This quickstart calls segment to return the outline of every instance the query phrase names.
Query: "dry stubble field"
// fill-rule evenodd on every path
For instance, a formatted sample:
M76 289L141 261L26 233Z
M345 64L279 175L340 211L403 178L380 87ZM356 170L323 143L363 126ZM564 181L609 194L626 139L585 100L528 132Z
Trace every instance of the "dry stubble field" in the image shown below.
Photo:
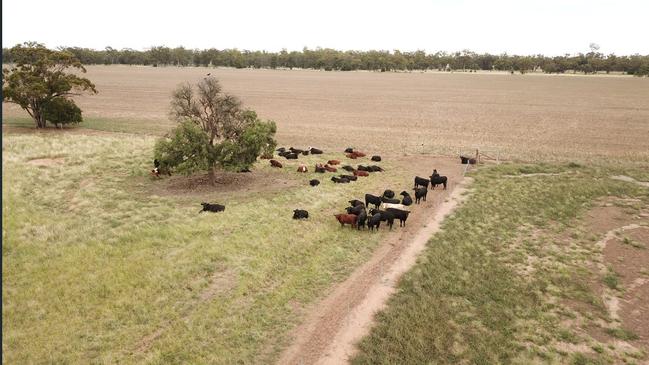
M506 158L526 160L559 160L620 159L628 161L649 160L649 79L615 76L605 77L485 74L338 72L271 70L249 70L163 67L89 66L87 76L97 85L98 95L78 98L87 119L120 120L127 124L139 124L136 130L159 134L167 130L171 125L167 117L170 93L178 83L198 81L209 72L220 80L227 91L239 96L263 118L274 119L278 124L280 144L316 144L328 148L352 145L365 149L387 152L423 152L455 154L458 148L498 149ZM4 105L6 117L25 116L19 109Z

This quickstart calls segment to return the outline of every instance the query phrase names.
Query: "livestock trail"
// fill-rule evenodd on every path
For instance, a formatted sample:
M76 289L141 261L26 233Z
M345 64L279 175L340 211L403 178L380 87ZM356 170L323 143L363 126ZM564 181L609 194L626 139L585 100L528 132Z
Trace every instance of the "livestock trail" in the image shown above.
M278 364L338 364L348 362L355 350L355 345L370 329L374 314L382 308L388 298L394 291L399 278L415 263L417 255L423 250L430 236L436 232L445 216L451 213L462 199L465 185L468 181L464 180L458 172L450 176L453 182L446 191L442 190L430 191L426 202L416 206L406 228L391 233L369 260L357 269L343 282L335 286L326 297L312 307L304 322L292 332L293 342L281 355Z

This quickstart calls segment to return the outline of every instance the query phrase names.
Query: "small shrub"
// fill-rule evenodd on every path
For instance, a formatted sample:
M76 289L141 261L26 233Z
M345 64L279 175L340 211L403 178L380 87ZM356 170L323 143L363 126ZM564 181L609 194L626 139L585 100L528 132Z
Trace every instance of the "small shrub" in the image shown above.
M604 276L603 281L609 288L617 290L618 289L619 281L617 274L613 271L608 271L606 275Z

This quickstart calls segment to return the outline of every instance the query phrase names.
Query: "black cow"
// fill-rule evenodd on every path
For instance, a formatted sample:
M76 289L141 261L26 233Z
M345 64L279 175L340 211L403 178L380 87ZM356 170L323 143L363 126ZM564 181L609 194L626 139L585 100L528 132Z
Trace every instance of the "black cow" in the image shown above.
M317 163L315 167L315 172L318 173L325 173L326 171L326 170L323 166L319 166Z
M309 150L305 150L301 152L303 156L304 155L309 155L310 151Z
M284 153L286 150L286 148L282 147L279 148L275 150L279 153Z
M351 166L347 165L346 165L341 168L349 172L353 172L354 170L355 169Z
M297 148L290 147L289 150L294 153L299 154L300 154L305 150L299 149L295 149Z
M342 178L345 178L351 181L357 181L358 177L353 175L338 175Z
M364 205L359 205L352 207L348 207L346 208L346 212L349 214L353 214L358 215L362 213L360 212L365 212L366 210Z
M414 188L415 194L415 203L418 204L420 203L420 200L426 201L426 198L428 189L426 188L416 188L415 190Z
M381 220L381 213L377 213L370 216L367 222L368 229L372 232L376 226L377 232L379 228Z
M410 194L405 191L403 191L399 194L403 196L401 203L402 204L406 206L410 206L413 202L412 198L411 198Z
M382 196L389 199L394 198L395 194L393 190L388 189L386 190L385 190Z
M335 183L348 183L351 181L345 178L339 178L334 176L330 179Z
M414 180L414 189L419 188L417 187L422 186L426 188L427 189L430 181L427 179L426 179L416 176Z
M375 155L371 157L371 160L376 162L380 162L381 160L381 156Z
M370 203L375 205L377 209L381 204L381 202L382 202L380 197L369 194L366 194L365 197L365 204L368 208Z
M399 219L400 223L400 227L404 226L410 212L394 208L387 208L386 211L389 212L393 213L396 219Z
M310 186L314 187L320 184L320 181L316 179L313 179L309 181Z
M308 211L299 209L295 209L294 212L293 219L308 219L309 216Z
M211 212L221 212L225 210L225 206L224 205L216 204L212 204L203 202L201 204L203 208L202 209L199 213L206 212L204 211Z
M372 209L371 211L370 209L370 214L374 215L377 213L379 213L381 217L381 221L383 221L387 223L389 227L390 231L391 230L394 222L395 217L394 213L393 213L389 211L381 211L377 209Z
M358 205L361 205L365 206L365 205L362 201L354 199L349 201L350 205L354 207Z
M287 159L298 159L298 154L293 152L289 153L286 153L282 156L285 157Z
M353 149L355 148L350 147L346 148L344 152L347 153L351 153L355 150Z
M358 216L357 221L357 229L361 230L360 229L365 226L365 223L367 219L367 214L365 210L363 209Z
M433 190L437 185L442 184L445 190L447 187L447 176L442 176L437 173L437 170L434 170L433 173L430 178L430 183Z
M320 149L314 148L310 148L311 155L312 154L323 154L323 151Z
M368 166L358 165L357 168L360 171L372 172L372 169Z
M400 204L400 200L398 199L394 199L388 198L384 196L381 197L382 202L387 203L396 204Z
M379 166L375 165L371 165L373 166L369 166L369 171L374 172L381 172L385 171L384 169Z

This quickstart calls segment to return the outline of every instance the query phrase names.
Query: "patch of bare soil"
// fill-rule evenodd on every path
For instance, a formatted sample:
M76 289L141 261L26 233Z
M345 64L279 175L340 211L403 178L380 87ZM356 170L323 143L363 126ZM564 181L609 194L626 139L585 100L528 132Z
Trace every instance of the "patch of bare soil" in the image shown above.
M35 166L42 167L49 167L63 164L65 160L63 157L58 157L54 158L41 158L28 160L27 163Z
M220 193L253 192L258 193L275 191L297 186L300 182L296 179L287 178L286 174L266 169L255 169L248 173L222 172L217 172L215 186L211 185L207 174L199 174L187 177L187 176L176 175L171 177L163 177L160 184L154 184L152 193L162 196L172 195L177 196L186 195L190 196L199 195L216 191Z
M334 287L330 294L307 311L307 319L291 333L295 341L280 355L279 364L340 364L349 360L356 350L355 343L370 331L375 313L382 309L389 296L394 292L399 279L416 261L418 254L423 250L431 235L437 231L443 218L455 208L461 199L464 186L461 176L448 176L452 183L447 190L429 191L428 201L415 207L404 229L395 229L375 252L369 261L355 270L349 278Z

